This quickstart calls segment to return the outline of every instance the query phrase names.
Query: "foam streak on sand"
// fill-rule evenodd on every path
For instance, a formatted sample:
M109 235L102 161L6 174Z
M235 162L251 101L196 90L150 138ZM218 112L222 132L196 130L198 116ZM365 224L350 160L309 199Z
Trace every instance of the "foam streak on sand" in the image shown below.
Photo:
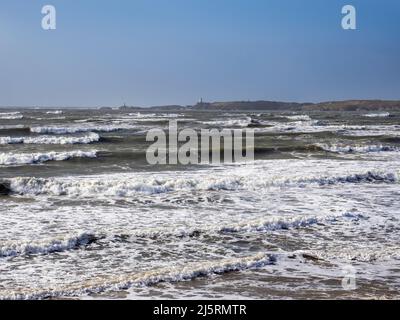
M30 154L26 153L15 154L13 153L0 153L0 165L7 166L19 165L34 164L41 163L49 161L63 161L68 160L72 158L95 158L97 155L97 151L81 151L77 150L79 151L61 152L35 153Z

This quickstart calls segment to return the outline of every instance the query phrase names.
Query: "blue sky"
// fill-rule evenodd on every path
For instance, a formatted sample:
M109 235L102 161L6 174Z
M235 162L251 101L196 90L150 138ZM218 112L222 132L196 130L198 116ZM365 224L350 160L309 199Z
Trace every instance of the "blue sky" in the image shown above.
M143 106L173 104L193 104L201 97L208 101L247 100L320 101L350 99L400 99L400 1L396 0L211 0L85 0L79 1L57 0L1 0L0 5L0 106L118 106L124 103ZM57 10L57 31L45 31L41 29L41 7L47 4L53 4ZM346 31L341 28L341 7L347 4L353 4L357 10L357 31Z

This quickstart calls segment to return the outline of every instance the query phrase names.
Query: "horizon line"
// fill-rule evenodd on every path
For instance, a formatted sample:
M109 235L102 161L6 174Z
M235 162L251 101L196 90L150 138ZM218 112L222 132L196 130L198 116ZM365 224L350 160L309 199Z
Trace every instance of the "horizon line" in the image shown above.
M359 101L368 102L378 101L383 102L400 102L400 98L398 99L384 99L380 98L370 99L361 99L354 98L350 99L328 100L316 102L312 102L280 100L266 100L262 99L256 100L225 100L208 102L206 101L198 102L195 104L176 104L154 105L142 106L128 105L126 104L118 106L103 105L101 106L55 106L57 105L49 106L39 105L23 106L10 106L0 105L0 109L14 109L12 108L21 109L95 109L106 108L117 109L125 107L130 108L146 109L155 108L175 107L186 108L195 107L196 105L203 104L231 103L249 103L264 102L277 103L309 105L314 105L330 103L343 102L361 102Z

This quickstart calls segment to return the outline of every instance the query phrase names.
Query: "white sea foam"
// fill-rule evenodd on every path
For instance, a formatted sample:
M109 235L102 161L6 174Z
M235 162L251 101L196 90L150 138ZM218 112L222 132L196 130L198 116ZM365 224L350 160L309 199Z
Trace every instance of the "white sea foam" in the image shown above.
M308 115L293 115L291 116L284 116L288 119L294 121L312 121L311 117Z
M96 177L53 178L49 179L37 178L15 178L10 180L12 191L17 194L34 195L47 195L92 196L127 197L140 193L147 194L157 194L175 191L189 191L193 190L214 191L224 190L226 191L247 190L253 191L267 189L271 187L281 187L300 186L312 184L321 185L329 185L349 183L371 183L375 182L398 183L398 173L395 167L384 169L377 164L373 166L365 164L359 167L346 162L340 163L328 170L318 162L309 161L304 163L300 172L297 166L290 167L290 163L280 160L278 169L287 171L281 172L269 166L268 162L263 162L259 165L240 167L234 167L230 170L220 172L211 170L207 175L200 173L194 173L188 176L179 176L179 172L171 175L136 174L108 175Z
M19 112L8 112L6 113L0 113L0 120L19 120L24 118L22 114Z
M22 137L0 137L0 145L11 144L19 144L24 142L24 138Z
M281 230L306 227L316 224L331 218L322 217L318 217L272 217L268 219L263 219L255 221L249 222L245 222L232 226L221 227L220 232L253 232L270 231Z
M144 118L142 119L149 118L177 118L183 116L182 114L170 113L143 113L137 112L139 113L129 113L128 116L136 118Z
M152 239L159 238L167 238L174 237L179 238L192 237L205 234L210 235L220 233L253 232L260 232L282 230L302 228L330 221L346 215L336 215L338 216L320 217L283 217L279 218L275 217L254 221L244 222L228 226L218 227L213 227L205 229L190 229L175 230L159 229L155 228L147 230L140 230L128 233L124 231L124 237L143 238L148 238ZM97 233L91 232L83 232L77 235L66 236L62 236L52 239L46 239L38 241L27 241L17 242L7 241L0 244L0 258L30 255L44 255L77 249L81 247L89 245L99 239L103 239L103 241L112 241L117 235L107 235L107 229Z
M50 114L57 115L63 114L63 111L61 110L57 110L53 111L47 111L46 114Z
M394 246L389 246L385 248L362 248L354 246L355 247L347 248L341 246L339 250L332 249L328 250L299 250L295 252L295 254L306 255L315 258L319 260L323 260L331 262L343 262L350 261L365 262L369 263L377 261L385 261L393 259L400 259L400 246L392 247Z
M41 163L49 161L63 161L68 160L74 158L95 158L97 155L97 151L78 151L60 152L56 152L53 151L45 153L0 153L0 165L7 166L23 165L30 164L34 164Z
M400 133L399 126L387 126L387 128L382 127L382 128L377 127L375 130L373 126L372 126L367 130L368 129L358 130L345 130L341 132L340 133L344 135L351 136L355 136L364 137L369 136L373 137L378 136L389 136L396 137L400 136Z
M88 135L82 136L35 136L29 137L31 136L25 137L0 137L0 145L9 144L49 144L53 145L80 144L89 144L94 142L98 142L100 140L100 136L96 133L89 133Z
M365 153L384 152L388 152L399 151L399 148L392 146L374 145L370 145L366 146L360 145L349 146L343 145L335 145L317 144L318 147L320 147L324 150L329 152L338 153Z
M201 121L202 124L204 124L212 126L233 127L246 127L251 124L252 119L250 118L252 117L247 117L243 119L235 119L223 120L205 121Z
M331 132L343 135L356 136L381 136L385 135L390 136L396 136L400 135L400 126L396 125L354 125L332 124L324 124L317 120L310 121L296 121L284 123L285 122L271 122L268 127L253 129L257 132L283 132L306 133Z
M347 212L343 214L330 215L324 216L285 216L277 217L273 216L255 220L241 222L234 224L227 224L223 226L214 226L206 228L193 228L173 229L159 228L143 229L132 232L124 232L124 237L143 238L155 239L158 238L188 238L206 235L214 235L224 233L259 232L263 232L285 230L304 228L319 224L330 223L339 219L348 218L349 216ZM102 231L101 234L106 234L106 231ZM110 236L104 236L104 238L110 238ZM358 219L357 217L352 219Z
M376 118L385 117L389 117L390 115L390 113L386 112L382 112L384 113L373 113L365 114L364 117Z
M53 239L48 241L44 240L37 242L20 242L16 243L8 242L0 244L0 257L12 257L24 255L40 255L76 249L82 246L85 246L96 240L96 237L91 233L86 233L86 232L73 237Z
M130 130L138 127L131 125L127 124L113 125L90 125L88 124L84 126L71 125L69 126L43 126L33 127L29 130L34 133L47 134L71 134L83 132L111 132L123 130Z
M357 221L365 216L359 214L357 215L348 212L344 213L340 213L332 215L310 216L274 216L251 221L247 221L236 224L236 225L220 227L219 232L229 232L233 233L240 232L260 232L286 230L304 228L327 223L331 223L344 218Z
M49 291L37 291L5 292L0 292L0 299L40 299L52 297L77 296L99 293L107 291L112 291L125 290L132 287L148 286L163 282L176 282L192 280L197 278L236 271L261 268L276 263L277 256L273 255L261 253L253 256L238 258L224 259L219 261L190 263L180 267L170 267L127 274L119 276L115 276L111 279L107 277L103 278L100 276L80 284L66 286Z

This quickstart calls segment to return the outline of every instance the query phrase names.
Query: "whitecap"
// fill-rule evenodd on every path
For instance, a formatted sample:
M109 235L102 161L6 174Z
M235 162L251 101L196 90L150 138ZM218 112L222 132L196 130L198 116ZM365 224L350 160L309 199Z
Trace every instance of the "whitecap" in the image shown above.
M84 126L70 125L72 126L46 126L30 127L30 131L34 133L45 134L71 134L83 132L89 132L93 131L98 132L111 132L123 130L128 130L135 129L136 126L126 124L126 125L120 124L122 125L89 125Z
M74 158L95 158L97 155L97 151L76 151L62 152L58 152L50 151L52 152L40 153L0 153L0 165L7 166L23 165L30 164L34 164L41 163L49 161L63 161L68 160Z
M14 243L8 242L0 244L0 257L12 257L24 255L43 255L58 252L66 251L76 249L80 247L88 245L95 241L96 237L94 234L85 232L76 236L63 238L59 238L50 240L44 240L37 242L32 241L26 242L20 242Z
M58 115L63 114L63 111L61 110L56 110L54 111L47 111L46 114Z
M390 113L386 112L382 112L384 113L373 113L365 114L364 117L374 118L389 117L390 115Z
M94 142L98 142L100 140L100 136L96 133L91 133L84 136L50 136L16 137L0 137L0 145L9 144L49 144L53 145L80 144L89 144Z
M339 153L365 153L384 152L388 152L399 151L399 148L391 146L375 145L352 145L354 146L346 145L339 145L331 144L333 145L320 144L316 144L316 147L317 146L328 152Z
M19 112L8 112L6 113L0 113L0 120L19 120L24 118L24 116Z
M245 257L226 259L218 261L189 263L184 266L168 267L160 269L143 271L136 272L119 276L115 276L111 279L108 277L103 278L100 276L84 282L85 283L70 285L47 291L22 291L18 293L13 292L8 294L3 291L0 296L0 299L40 299L52 297L54 298L66 296L79 296L104 292L107 291L116 291L125 290L132 287L149 286L162 282L176 282L193 280L200 277L208 277L216 274L220 274L237 271L242 271L250 269L256 269L275 264L277 259L275 255L261 253L256 255Z
M289 116L285 116L285 118L286 118L293 121L312 121L311 117L308 115L293 115Z

